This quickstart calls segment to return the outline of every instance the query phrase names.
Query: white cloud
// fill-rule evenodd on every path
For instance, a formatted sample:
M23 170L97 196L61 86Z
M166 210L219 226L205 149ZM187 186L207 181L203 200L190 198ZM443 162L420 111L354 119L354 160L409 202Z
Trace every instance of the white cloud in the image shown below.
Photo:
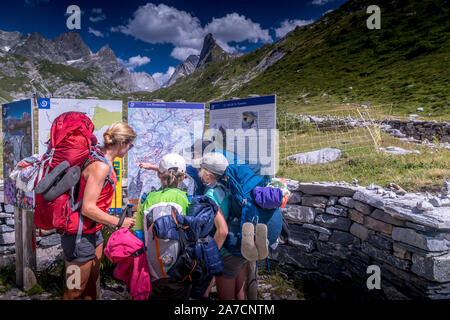
M90 27L88 28L88 32L93 34L98 37L104 37L104 34L100 31L94 29Z
M198 55L200 54L200 50L192 48L179 47L175 47L172 51L170 55L170 56L174 58L182 61L186 60L187 57L191 55Z
M269 43L273 41L273 40L269 34L269 30L261 28L260 24L256 23L242 15L236 13L232 13L220 18L214 18L210 23L205 26L206 33L212 33L217 39L227 43L232 41L239 42L247 40L254 43L260 42Z
M313 5L317 5L320 6L325 5L325 4L330 2L334 0L313 0L312 3Z
M236 48L232 46L228 45L228 43L218 39L216 39L216 43L225 51L229 53L232 53L237 51L237 48Z
M261 28L259 24L254 22L242 15L235 13L228 14L221 18L213 18L211 22L204 27L202 27L199 19L187 12L162 4L156 5L152 3L147 3L146 5L139 7L125 25L110 28L111 32L121 32L143 41L151 44L164 43L169 43L175 46L170 56L183 61L189 54L199 54L203 44L203 40L207 33L212 33L218 44L226 51L234 53L237 49L229 45L229 42L236 42L249 41L255 43L259 42L268 43L272 42L269 31Z
M101 21L106 19L106 15L103 13L101 8L94 8L90 10L92 11L91 12L92 16L89 17L89 20L94 23L97 22Z
M136 68L146 64L150 62L152 60L151 59L145 56L143 57L139 55L129 58L128 60L124 60L119 58L117 59L121 65L122 64L125 67L130 71L132 71Z
M130 35L138 39L151 44L164 43L171 43L177 46L201 49L203 34L199 19L184 11L181 11L173 7L170 7L164 4L156 5L148 2L147 4L138 8L126 26L120 26L116 29L125 34Z
M286 20L282 22L280 27L275 29L276 36L280 38L282 37L292 30L297 26L302 26L310 24L314 22L314 20L292 20L286 19Z
M335 11L331 9L327 11L322 14L322 16L324 16L329 13L333 11Z
M168 81L174 72L175 71L175 67L169 66L168 70L164 73L158 72L153 74L152 77L162 86Z

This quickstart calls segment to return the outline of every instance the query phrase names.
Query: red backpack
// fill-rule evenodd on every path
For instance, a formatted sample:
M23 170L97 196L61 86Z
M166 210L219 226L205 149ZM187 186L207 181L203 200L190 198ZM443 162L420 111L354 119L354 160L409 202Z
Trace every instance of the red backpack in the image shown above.
M66 172L72 168L77 166L81 170L85 168L87 164L93 161L101 161L109 165L110 171L103 187L108 183L115 187L114 183L110 178L112 169L110 163L96 147L97 139L93 134L94 126L89 117L82 113L78 112L67 112L58 116L52 124L50 138L47 151L42 158L40 170L35 186L37 186L40 180L52 172L53 169L66 160L69 164ZM73 214L77 212L78 228L78 235L87 230L82 221L81 209L82 199L77 195L80 183L78 179L78 183L65 192L60 195L55 199L50 201L45 199L44 194L35 193L35 203L34 222L36 227L47 230L56 228L59 232L63 233L67 230L69 217Z

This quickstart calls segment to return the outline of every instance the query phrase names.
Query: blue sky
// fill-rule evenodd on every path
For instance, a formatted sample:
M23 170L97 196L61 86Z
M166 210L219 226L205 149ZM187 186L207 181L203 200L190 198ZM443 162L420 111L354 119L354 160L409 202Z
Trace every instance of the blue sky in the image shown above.
M10 103L8 104L4 104L8 106L7 112L7 116L9 117L13 117L19 119L22 117L23 113L26 113L31 114L31 100L27 99L29 100L24 100Z
M69 30L66 25L66 10L69 5L78 5L82 12L80 30L76 30L93 52L97 52L101 47L107 44L112 48L121 63L133 71L144 71L152 75L160 82L166 80L177 65L190 54L196 54L200 52L204 36L210 31L222 47L229 52L237 51L245 53L277 40L297 25L308 24L322 17L325 12L335 9L343 4L346 0L278 0L274 1L254 0L232 0L222 1L200 0L183 1L173 0L158 1L140 0L93 0L89 1L71 0L0 0L0 30L9 31L19 31L25 34L36 32L46 38L54 38Z

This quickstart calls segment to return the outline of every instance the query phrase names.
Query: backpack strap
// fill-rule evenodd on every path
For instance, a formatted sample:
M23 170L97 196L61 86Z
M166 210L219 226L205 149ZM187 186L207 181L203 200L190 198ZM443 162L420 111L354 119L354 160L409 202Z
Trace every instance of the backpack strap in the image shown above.
M55 148L52 148L50 152L47 151L44 155L44 158L41 163L40 166L37 182L38 184L41 179L42 179L44 171L44 167L47 162L49 162L49 166L47 167L45 175L47 175L52 161L55 150Z
M109 168L108 175L103 185L102 190L109 182L114 190L114 194L116 192L114 181L111 179L112 167L108 160L94 149L92 148L89 154L95 159L107 164ZM83 219L83 215L80 210L79 215L79 222L78 227L75 244L76 249L81 240L82 234ZM69 201L70 206L73 211L77 211L81 207L82 203L82 199L78 202L74 204L74 193L75 187L72 187L70 196ZM83 171L92 161L88 158L83 166ZM98 222L93 221L93 228Z
M82 234L83 219L83 215L80 211L79 217L79 221L77 233L76 237L75 246L75 252L77 252L77 248L81 240Z
M106 157L102 155L93 148L92 147L90 154L95 159L103 162L103 163L107 164L109 168L109 172L107 178L106 178L104 183L103 188L105 187L107 183L110 183L114 190L115 192L115 185L112 179L111 180L112 167L110 163L106 158ZM85 167L89 164L91 163L88 158L87 164L86 162Z
M165 278L167 277L166 272L165 274L164 269L161 257L159 242L158 238L155 231L154 225L152 222L151 229L153 233L153 237L155 242L155 246L156 252L157 257L161 272L162 276Z

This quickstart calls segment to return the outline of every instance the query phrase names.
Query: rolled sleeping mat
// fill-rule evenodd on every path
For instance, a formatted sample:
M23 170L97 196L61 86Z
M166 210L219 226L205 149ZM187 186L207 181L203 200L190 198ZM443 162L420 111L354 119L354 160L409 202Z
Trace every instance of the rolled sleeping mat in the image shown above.
M53 184L54 186L55 182L57 182L59 177L63 175L66 170L70 167L70 165L68 161L63 161L58 165L49 173L44 176L39 182L36 186L35 190L36 194L41 194L47 192Z
M79 166L75 166L70 168L60 181L59 181L48 190L44 195L44 199L48 201L52 201L54 200L77 184L79 182L81 175L81 170Z

